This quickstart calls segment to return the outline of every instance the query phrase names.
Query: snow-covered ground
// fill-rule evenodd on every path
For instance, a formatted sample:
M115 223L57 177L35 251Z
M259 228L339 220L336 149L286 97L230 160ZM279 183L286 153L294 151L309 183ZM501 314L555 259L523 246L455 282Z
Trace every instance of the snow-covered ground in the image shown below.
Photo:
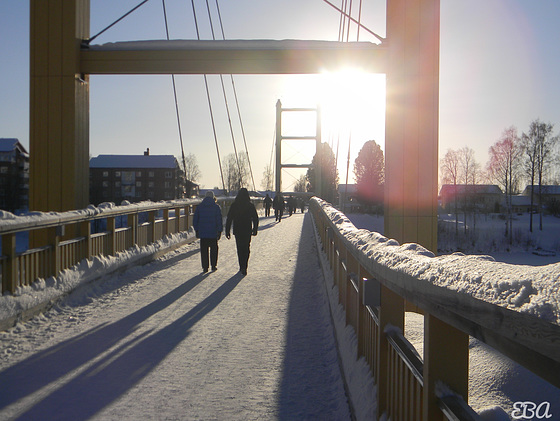
M254 238L248 277L237 276L234 240L221 239L219 271L201 275L196 243L181 248L146 266L135 267L120 275L112 275L83 285L45 314L0 334L0 419L309 419L347 420L350 415L339 367L332 324L336 329L340 354L357 419L374 419L374 386L363 359L356 360L356 339L352 329L346 326L332 284L332 275L314 244L312 226L298 214L276 224L270 219L263 219L259 235ZM550 402L552 419L560 416L560 392L476 340L470 340L470 404L488 420L509 420L513 404L519 401ZM74 288L82 279L95 278L115 265L119 259L135 259L154 250L138 249L116 259L99 259L53 278L19 290L17 295L0 297L0 319L13 312ZM422 355L422 317L407 312L405 335ZM357 227L382 232L383 220L365 215L349 215ZM522 251L527 259L542 264L543 257ZM500 261L499 252L489 253Z
M506 263L540 266L560 262L560 218L548 215L543 216L542 230L540 230L538 214L533 215L533 232L530 232L530 213L514 214L512 224L513 244L509 244L509 239L505 235L505 220L499 215L494 214L486 215L478 215L476 219L468 218L467 223L468 240L465 241L463 215L459 215L458 225L460 250L468 254L481 254L490 255L498 261L502 261ZM456 250L455 231L455 215L447 214L440 214L439 219L438 247L441 253L447 253ZM555 254L555 256L547 256L547 254Z
M234 240L221 239L218 271L202 275L197 241L148 264L81 286L45 314L0 334L0 419L44 420L117 419L172 419L199 420L297 419L350 420L350 412L342 378L327 297L310 217L297 214L275 224L273 218L262 219L258 236L253 238L248 276L239 276ZM20 295L33 294L34 288L26 288Z

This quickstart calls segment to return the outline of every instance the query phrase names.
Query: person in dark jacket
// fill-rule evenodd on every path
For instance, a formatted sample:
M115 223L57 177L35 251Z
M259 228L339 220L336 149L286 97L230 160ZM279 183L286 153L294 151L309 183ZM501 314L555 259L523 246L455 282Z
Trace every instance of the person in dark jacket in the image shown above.
M223 228L223 222L221 209L217 203L212 191L208 191L202 202L197 206L194 214L193 223L197 238L200 238L201 261L203 272L207 272L209 268L209 263L211 263L212 271L217 270L218 252L218 240L220 239Z
M266 194L266 196L263 202L265 207L265 217L269 217L270 215L270 211L272 204L272 200L269 195L270 194Z
M226 224L226 238L230 239L230 231L233 222L233 233L235 237L240 271L243 275L247 274L248 261L250 253L250 248L251 236L256 236L259 223L259 219L255 207L250 200L249 194L246 188L241 188L227 215Z
M284 198L281 193L277 193L273 200L273 206L275 213L275 221L280 222L282 219L284 208Z

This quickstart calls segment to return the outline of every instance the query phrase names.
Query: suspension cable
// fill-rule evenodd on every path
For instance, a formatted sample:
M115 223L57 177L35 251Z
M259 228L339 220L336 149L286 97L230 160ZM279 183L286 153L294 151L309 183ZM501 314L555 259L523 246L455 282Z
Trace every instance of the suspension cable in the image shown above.
M98 33L92 37L91 37L87 40L84 42L88 45L96 38L103 33L119 22L132 13L149 1L150 0L144 0L139 4L128 12L115 21Z
M277 134L276 129L276 125L273 134L272 145L269 163L269 171L272 170L274 174L275 166L275 161L273 167L273 159L275 150L276 142L276 138ZM274 181L273 186L274 188L274 184L276 181L275 179ZM267 176L268 178L268 173Z
M361 23L362 5L362 0L360 0L359 5L358 23L357 30L357 41L359 41L360 31Z
M249 152L246 139L243 122L241 115L237 93L233 75L231 73L230 76L237 112L241 130L248 162L251 177L253 186L253 190L256 190L256 185L254 179ZM215 0L218 16L221 32L223 40L225 40L225 34L219 5L218 0Z
M364 30L382 42L386 41L386 38L383 37L377 34L355 19L347 14L345 11L333 4L329 1L327 0L323 0L323 1L348 18L348 19L357 24Z
M222 74L219 74L220 79L222 91L223 96L227 115L229 127L233 145L234 153L235 158L238 169L240 187L241 187L242 175L242 169L237 150L230 112L224 82ZM213 23L212 19L208 0L206 2L208 17L213 40L216 40Z
M176 75L172 74L172 84L174 96L176 115L177 120L180 143L183 168L185 180L186 180L187 173L185 157L183 141L182 133L180 116L178 103L176 85L175 80L175 76ZM165 0L162 0L163 10L165 25L167 40L170 40L168 25L167 15L166 10Z
M215 143L217 154L218 161L223 188L224 192L227 193L222 167L216 130L213 111L212 107L207 78L207 74L203 74L204 78L205 86L209 108L212 126ZM200 35L197 18L195 5L193 0L191 2L195 24L196 31L197 35L197 39L200 40Z
M351 21L352 20L348 19L347 33L346 38L346 42L349 42L350 29L351 25ZM352 13L352 0L349 0L348 15L349 19L351 17Z
M345 15L347 0L342 0L341 9L337 9L341 12L340 13L339 27L338 42L343 41L343 36L345 21Z

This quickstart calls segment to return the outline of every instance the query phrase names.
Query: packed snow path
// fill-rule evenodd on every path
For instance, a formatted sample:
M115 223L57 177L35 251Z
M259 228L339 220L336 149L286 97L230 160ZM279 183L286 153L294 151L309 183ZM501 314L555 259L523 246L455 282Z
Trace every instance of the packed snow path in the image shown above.
M197 241L150 264L81 288L48 313L0 335L2 350L0 357L0 419L57 420L175 419L188 420L277 420L312 419L349 420L350 415L340 370L327 299L309 215L296 214L275 224L274 218L262 218L258 235L253 237L248 275L244 277L239 274L234 240L220 239L218 271L202 274Z

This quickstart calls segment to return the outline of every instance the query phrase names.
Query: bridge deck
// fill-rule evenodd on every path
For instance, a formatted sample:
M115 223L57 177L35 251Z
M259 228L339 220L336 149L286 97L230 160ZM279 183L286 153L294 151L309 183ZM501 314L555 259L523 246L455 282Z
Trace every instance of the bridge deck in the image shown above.
M0 356L0 419L48 419L47 413L61 420L94 419L320 419L343 420L350 416L340 371L322 276L317 257L310 218L297 214L276 224L273 218L262 219L258 236L253 238L248 276L239 276L234 240L221 239L218 271L202 275L197 242L185 247L161 260L75 292L60 307L41 318L1 335L3 352Z

